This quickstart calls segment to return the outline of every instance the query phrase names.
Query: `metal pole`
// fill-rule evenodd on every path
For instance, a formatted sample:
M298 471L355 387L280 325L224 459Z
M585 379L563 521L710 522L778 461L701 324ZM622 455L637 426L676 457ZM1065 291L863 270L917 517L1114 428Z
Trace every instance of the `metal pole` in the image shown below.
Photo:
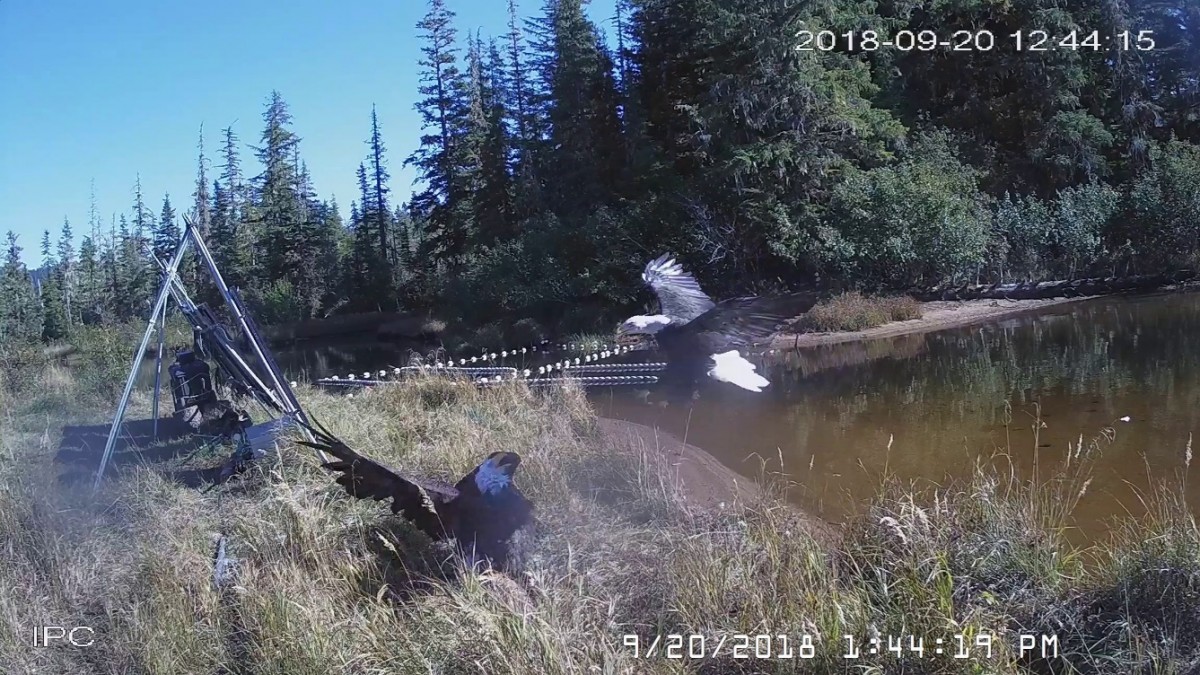
M107 464L113 451L124 417L129 400L142 360L160 313L164 311L171 286L171 280L175 275L187 247L191 230L190 223L185 223L185 230L172 260L167 269L167 277L160 289L144 335L135 356L133 365L125 386L107 441L103 456L93 486L93 494L98 490Z
M230 291L213 260L202 238L195 231L191 231L194 244L224 298L232 310L234 315L259 359L266 367L277 392L283 392L283 384L271 369L261 347L258 343L253 332L249 327L240 306L230 298ZM293 410L289 410L285 412L296 412Z
M159 314L157 326L158 340L156 359L155 381L154 383L152 416L153 418L153 437L156 442L158 438L159 410L160 399L162 358L163 354L165 339L165 319L168 307L164 306L163 311Z
M231 297L231 293L216 265L203 239L198 232L190 228L190 221L185 215L184 219L188 226L185 235L189 235L223 297L229 306L260 361L265 366L278 394L282 394L285 413L299 417L304 422L308 421L302 410L293 403L294 399L290 388L273 369L260 344L256 333L250 326L238 302ZM303 432L310 440L316 440L306 428L302 427ZM317 450L323 461L329 461L328 456L322 451Z
M234 358L237 364L257 387L269 397L270 403L282 411L285 409L277 393L271 390L245 362L238 353L225 342L222 337L214 332L213 339L224 346L226 354ZM190 315L196 313L196 307L177 276L171 280L172 296L183 312L197 326L197 322ZM152 253L152 255L162 271L166 269L165 265ZM262 403L261 397L255 397Z

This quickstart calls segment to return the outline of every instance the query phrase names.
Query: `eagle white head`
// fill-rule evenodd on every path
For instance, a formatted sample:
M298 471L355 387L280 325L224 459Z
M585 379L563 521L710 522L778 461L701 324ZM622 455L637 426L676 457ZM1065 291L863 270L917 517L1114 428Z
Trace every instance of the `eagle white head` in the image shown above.
M502 491L511 485L515 472L521 461L518 454L510 452L494 452L476 468L475 483L482 494L494 494Z
M631 317L623 322L618 329L618 334L647 334L652 335L658 332L671 323L669 316L661 315L639 315Z

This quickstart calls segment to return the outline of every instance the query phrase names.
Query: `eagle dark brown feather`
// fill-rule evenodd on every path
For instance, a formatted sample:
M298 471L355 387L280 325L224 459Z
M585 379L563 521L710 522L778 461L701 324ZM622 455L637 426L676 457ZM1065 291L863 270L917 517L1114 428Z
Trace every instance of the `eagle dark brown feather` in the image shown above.
M323 467L341 473L335 480L354 498L382 501L392 498L391 510L410 520L420 529L433 538L442 538L446 528L437 510L437 503L452 500L460 493L451 487L408 477L357 453L316 422L317 428L305 425L318 442L298 441L303 445L324 451L338 460L322 463Z
M324 467L340 473L336 480L353 497L381 501L392 498L392 512L401 514L434 539L454 538L463 551L475 553L502 565L509 557L509 541L515 532L533 523L533 506L512 482L521 457L513 452L494 452L452 487L439 481L425 480L403 475L354 451L314 420L318 428L299 422L313 434L316 442L299 441L303 445L324 451L334 456L337 460L324 463Z

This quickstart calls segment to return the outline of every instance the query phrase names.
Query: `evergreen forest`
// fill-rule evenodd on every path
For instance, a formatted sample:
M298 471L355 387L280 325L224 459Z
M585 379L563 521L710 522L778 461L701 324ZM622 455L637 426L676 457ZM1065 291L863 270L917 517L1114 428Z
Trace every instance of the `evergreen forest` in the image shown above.
M586 0L546 0L535 19L521 20L511 0L508 24L457 34L453 0L431 0L418 28L423 43L420 69L422 86L412 94L424 124L419 146L406 155L390 147L375 110L345 111L362 117L365 152L357 173L359 194L349 205L322 198L311 178L284 93L269 91L258 129L200 130L194 184L162 197L143 194L137 175L128 211L110 220L95 212L48 226L40 242L42 266L30 271L21 261L24 243L8 232L0 276L0 340L63 339L79 326L145 317L159 278L157 262L171 258L185 213L206 238L221 269L265 325L376 311L437 315L475 327L530 321L548 331L602 329L645 302L638 275L648 259L673 250L715 298L790 287L898 293L935 284L1133 274L1196 266L1200 256L1200 0L810 0L622 0L607 39L585 12ZM994 48L899 48L904 39L932 33L948 38L961 30L994 35ZM410 195L388 175L397 162L417 168L420 188ZM202 276L196 258L187 258L182 273L192 280ZM198 285L198 300L220 302L208 283Z

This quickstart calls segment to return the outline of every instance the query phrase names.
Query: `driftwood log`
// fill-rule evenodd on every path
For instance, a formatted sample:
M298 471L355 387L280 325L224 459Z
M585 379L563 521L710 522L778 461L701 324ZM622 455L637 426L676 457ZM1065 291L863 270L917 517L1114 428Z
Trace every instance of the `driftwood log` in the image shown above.
M1134 292L1148 292L1165 286L1193 281L1198 276L1196 271L1183 270L1153 275L1143 275L1124 277L1102 277L1053 281L1004 283L950 287L936 287L932 289L910 291L909 295L920 301L992 299L1004 299L1019 300L1059 298Z

